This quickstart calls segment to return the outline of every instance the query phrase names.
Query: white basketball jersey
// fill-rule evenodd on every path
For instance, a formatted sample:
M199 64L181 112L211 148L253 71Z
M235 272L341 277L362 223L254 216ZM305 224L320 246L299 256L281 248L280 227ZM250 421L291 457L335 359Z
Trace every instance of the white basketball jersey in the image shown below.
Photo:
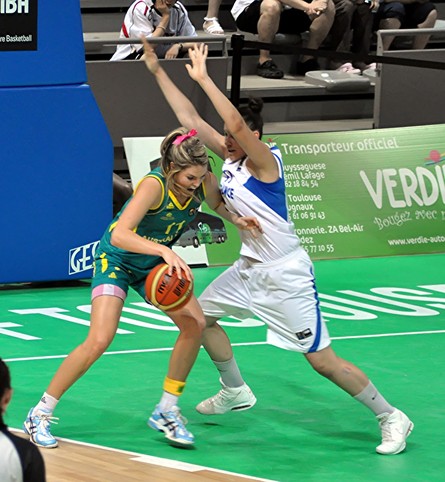
M300 243L293 224L289 219L281 154L277 146L272 146L271 151L275 158L279 169L279 179L272 183L265 183L252 176L246 167L245 159L233 162L229 158L224 162L221 183L221 191L228 209L241 216L253 216L258 219L264 232L258 238L254 238L250 232L245 230L240 231L241 241L242 241L241 254L262 262L268 262L276 260L285 256L296 250Z

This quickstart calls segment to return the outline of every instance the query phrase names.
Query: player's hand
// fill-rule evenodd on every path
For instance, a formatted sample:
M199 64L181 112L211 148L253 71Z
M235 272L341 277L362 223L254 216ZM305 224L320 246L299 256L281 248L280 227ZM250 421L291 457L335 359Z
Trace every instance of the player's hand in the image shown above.
M238 217L234 222L234 223L237 228L241 230L249 230L254 238L258 238L263 232L263 230L257 218L249 216Z
M165 252L163 252L162 256L165 262L169 265L168 273L170 276L173 272L175 268L179 279L182 279L182 274L184 273L186 278L190 281L193 280L193 274L188 264L171 249L166 247Z
M152 74L156 74L156 73L160 67L158 58L151 44L148 43L147 39L143 36L141 36L141 40L143 45L144 50L144 54L141 59L144 61L148 69Z
M198 82L208 76L206 65L206 61L208 53L208 46L203 43L196 44L195 42L192 49L191 47L188 52L190 58L192 62L192 65L186 64L187 71L192 79Z

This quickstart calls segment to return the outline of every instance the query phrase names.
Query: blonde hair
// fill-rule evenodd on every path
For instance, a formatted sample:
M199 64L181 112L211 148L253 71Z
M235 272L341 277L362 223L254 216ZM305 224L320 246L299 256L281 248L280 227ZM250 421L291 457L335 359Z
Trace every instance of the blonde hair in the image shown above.
M175 144L173 143L180 136L188 135L187 129L180 127L170 132L164 139L160 149L161 157L160 164L161 170L167 181L167 188L172 191L175 195L181 194L189 197L190 193L175 182L175 175L181 171L192 166L203 166L209 169L209 160L205 146L196 135L190 135L180 142Z

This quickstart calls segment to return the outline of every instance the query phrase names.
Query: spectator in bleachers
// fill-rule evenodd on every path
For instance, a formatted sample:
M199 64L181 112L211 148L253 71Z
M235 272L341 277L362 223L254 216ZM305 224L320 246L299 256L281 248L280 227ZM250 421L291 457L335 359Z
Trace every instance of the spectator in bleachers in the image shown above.
M373 10L378 4L378 0L333 0L335 5L335 16L333 25L329 33L329 41L327 45L327 49L345 52L351 52L355 54L365 56L369 54L371 42L373 22ZM333 60L330 64L333 69L343 72L354 74L359 74L364 70L375 65L367 65L364 61L346 62L341 62Z
M181 2L174 0L136 0L129 8L125 16L120 33L120 38L132 38L139 39L142 35L146 37L163 37L184 36L195 37L197 34L195 29L189 18L187 10ZM189 48L194 43L170 43L154 45L155 51L159 58L171 59L184 56ZM142 43L138 42L134 44L118 45L116 51L110 60L114 61L119 60L139 59L143 54Z
M407 28L405 29L422 28L433 28L437 18L437 11L435 5L428 0L420 0L416 1L410 0L384 0L380 5L376 15L376 30ZM431 35L418 35L413 37L412 48L417 50L425 48ZM396 36L385 36L382 40L382 45L384 50L388 50Z
M207 13L204 19L203 29L205 33L213 35L223 35L224 31L220 24L218 19L219 11L222 0L208 0L208 6Z
M295 34L309 31L309 36L306 47L317 50L328 34L334 20L335 8L332 0L315 0L308 2L301 0L236 0L231 11L239 30L257 34L259 42L272 43L276 33ZM282 78L284 74L271 58L269 50L261 49L257 69L257 74L262 77L276 79ZM319 70L320 66L314 56L303 56L301 62L297 62L296 74L302 75L311 70Z

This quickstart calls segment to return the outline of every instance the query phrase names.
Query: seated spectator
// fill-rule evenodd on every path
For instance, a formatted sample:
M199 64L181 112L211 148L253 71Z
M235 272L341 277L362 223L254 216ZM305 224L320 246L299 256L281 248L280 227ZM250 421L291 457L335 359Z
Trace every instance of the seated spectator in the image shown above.
M205 33L213 35L223 35L224 31L220 24L218 19L219 11L222 0L208 0L208 6L207 13L204 19L203 29Z
M162 37L185 36L196 37L197 33L189 18L188 13L184 6L181 2L174 0L136 0L129 8L125 16L120 33L120 38L132 38L139 39L142 35L146 37ZM183 43L168 43L154 45L155 52L159 58L171 59L184 56L193 43L181 44ZM114 61L121 60L137 59L141 57L143 53L142 45L139 42L135 44L118 45L116 51L110 60Z
M293 34L301 33L309 30L309 37L306 47L317 50L328 34L334 20L335 10L332 0L315 0L308 2L301 0L236 0L231 11L239 30L257 34L259 42L272 43L276 33ZM284 74L271 58L269 50L261 49L257 69L257 74L265 78L280 79ZM319 70L320 66L313 56L303 56L302 61L297 63L296 74L302 75L311 70Z
M326 47L330 50L335 50L343 52L350 52L359 55L365 56L369 54L371 42L373 21L373 10L378 4L378 0L333 0L335 5L335 16L333 25L329 33L329 41ZM354 74L359 74L364 70L373 66L362 61L348 62L339 62L334 60L330 64L333 69L343 72Z
M9 432L3 420L3 416L10 401L12 396L11 380L9 369L2 359L0 359L0 478L1 482L15 482L19 481L28 482L46 482L44 461L37 447L28 441Z
M380 5L376 15L376 30L394 29L433 28L437 18L437 11L435 5L427 0L422 0L413 2L412 0L385 0ZM413 37L412 48L417 50L425 48L431 35L419 35ZM384 50L388 50L396 36L386 36L382 38L382 45Z

